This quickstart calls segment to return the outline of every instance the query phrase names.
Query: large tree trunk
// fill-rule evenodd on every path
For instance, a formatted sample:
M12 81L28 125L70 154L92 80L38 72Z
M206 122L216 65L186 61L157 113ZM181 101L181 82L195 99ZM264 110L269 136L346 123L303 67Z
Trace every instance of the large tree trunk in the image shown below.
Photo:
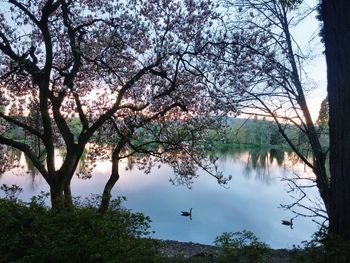
M70 180L64 184L64 205L66 209L70 209L73 208L73 203L72 199L71 188L70 186L71 180Z
M65 206L65 202L64 195L63 187L57 182L50 184L50 189L51 203L52 209L56 211L60 211L64 210Z
M342 237L350 241L350 50L349 46L350 42L350 0L323 0L321 11L324 21L324 34L328 84L329 114L330 150L331 193L331 203L329 214L329 233L337 237Z
M52 208L53 210L60 211L71 209L73 206L71 191L70 184L71 179L64 181L59 179L61 178L62 180L62 175L60 178L56 178L50 185L51 202Z

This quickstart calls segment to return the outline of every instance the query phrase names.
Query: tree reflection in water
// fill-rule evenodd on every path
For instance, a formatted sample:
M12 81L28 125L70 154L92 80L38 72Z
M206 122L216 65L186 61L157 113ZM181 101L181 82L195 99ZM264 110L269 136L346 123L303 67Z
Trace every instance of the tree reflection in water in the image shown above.
M301 162L294 152L277 149L261 148L255 147L257 148L236 148L226 149L223 151L213 153L219 156L223 165L228 161L241 162L244 167L243 173L245 177L249 178L253 176L258 180L264 183L269 184L271 180L270 170L271 166L275 166L287 168ZM7 149L7 154L10 162L15 163L20 161L20 167L24 170L22 174L29 174L31 177L31 181L34 186L35 177L39 175L36 169L29 159L24 154L17 150L11 149ZM85 150L78 165L77 176L81 179L87 179L91 178L91 172L94 167L91 167L89 160L89 155L88 150ZM125 169L130 171L137 168L135 161L131 155L127 159ZM64 155L65 149L57 149L58 162Z
M289 169L293 169L294 166L303 164L300 160L298 156L292 151L290 151L272 148L263 148L255 147L253 148L238 148L226 149L218 153L223 160L223 163L229 159L232 161L237 161L241 162L244 166L243 174L248 178L253 176L258 180L264 183L269 184L271 180L271 173L270 175L271 166L275 166L284 168Z

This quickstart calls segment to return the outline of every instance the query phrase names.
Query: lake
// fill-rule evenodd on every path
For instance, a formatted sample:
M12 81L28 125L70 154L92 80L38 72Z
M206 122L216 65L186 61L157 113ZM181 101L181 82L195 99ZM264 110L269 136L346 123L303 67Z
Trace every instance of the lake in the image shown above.
M173 177L173 171L164 165L159 168L154 168L150 174L145 174L123 160L121 164L121 177L112 192L113 196L125 196L127 200L124 205L135 212L141 212L149 216L152 220L152 230L156 232L152 236L156 238L212 244L216 237L224 232L236 232L244 229L252 231L261 240L267 243L273 248L292 248L293 244L299 244L304 240L309 240L311 236L317 229L317 225L308 218L297 217L294 221L294 229L281 224L281 220L288 220L295 215L289 211L279 208L281 204L288 204L294 201L288 192L287 182L281 180L292 176L294 171L305 177L311 175L295 157L293 153L281 152L274 150L235 150L219 154L219 168L227 175L232 175L232 179L226 187L218 185L217 180L204 172L199 171L200 176L194 180L191 189L185 186L175 186L168 181ZM19 196L22 200L26 200L42 191L48 191L48 186L41 176L25 172L28 168L28 164L22 154L20 160L22 168L16 168L0 175L0 184L16 184L23 188L23 193ZM98 162L92 173L92 179L80 179L75 175L72 181L72 192L74 196L87 196L91 193L101 194L111 168L109 162ZM192 221L187 217L180 216L180 211L184 210L188 211L192 208ZM311 194L317 196L317 189L312 189Z

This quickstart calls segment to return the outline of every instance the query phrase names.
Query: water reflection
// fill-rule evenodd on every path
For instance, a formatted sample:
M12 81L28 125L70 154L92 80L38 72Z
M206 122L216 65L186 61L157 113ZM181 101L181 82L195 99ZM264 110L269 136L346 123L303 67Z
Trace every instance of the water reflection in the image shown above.
M290 168L296 164L302 164L297 156L290 151L281 150L277 149L265 148L251 148L247 149L243 148L236 148L232 149L227 149L218 153L217 153L224 162L230 161L237 162L241 162L244 167L243 175L250 179L253 176L258 180L264 183L269 184L271 180L271 173L270 175L271 166L276 166L286 168Z
M316 228L310 220L298 218L295 222L293 230L282 225L280 220L294 216L289 212L278 208L281 203L289 203L290 200L283 183L279 180L288 173L288 168L292 165L296 166L294 153L268 149L230 149L232 150L219 153L219 167L226 175L231 174L233 177L227 189L218 185L215 179L202 172L195 181L191 190L185 187L174 187L169 181L173 175L173 171L165 165L153 169L151 174L145 174L137 169L137 166L132 158L125 159L121 164L121 177L112 193L113 196L126 196L128 200L126 206L135 211L142 212L150 216L153 221L152 228L155 232L154 237L158 238L197 242L211 244L217 236L224 232L231 231L235 232L247 229L252 231L263 240L275 248L289 247L309 238ZM23 169L16 168L0 176L0 184L16 184L24 188L24 193L19 197L27 199L43 190L48 192L48 187L42 177L38 175L31 163L22 155L14 151L11 155L14 159L19 159ZM100 160L92 172L92 177L84 181L75 176L72 181L72 191L74 195L86 196L91 193L100 194L109 176L111 167L109 162ZM178 211L193 208L191 220L180 216ZM87 169L87 161L86 152L79 166L79 170ZM29 171L28 175L23 171Z
M214 155L219 156L221 169L225 169L225 164L228 162L240 162L244 168L243 175L248 178L255 176L255 179L268 184L271 180L270 168L275 165L276 166L285 168L289 165L302 164L297 156L291 151L285 151L277 149L263 148L233 148L231 149L226 149L222 151L213 153ZM32 177L33 182L38 175L38 171L27 156L20 151L15 149L9 149L8 154L10 162L14 163L19 162L24 171ZM91 171L94 166L92 168L88 158L88 152L86 149L81 157L77 170L77 176L82 179L87 179L91 178ZM131 156L126 158L126 165L125 170L128 170L132 171L137 168L136 163L133 157ZM57 161L59 165L66 154L66 150L62 148L56 150Z

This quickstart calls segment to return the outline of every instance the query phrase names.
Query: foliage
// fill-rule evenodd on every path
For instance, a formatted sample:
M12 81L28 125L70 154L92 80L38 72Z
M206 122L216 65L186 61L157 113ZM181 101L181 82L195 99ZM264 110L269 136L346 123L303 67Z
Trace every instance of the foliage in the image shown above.
M231 142L243 144L252 144L258 146L262 146L281 145L285 142L278 131L278 127L273 122L263 119L259 120L255 119L253 120L246 120L244 124L237 124L231 128L228 132L228 136Z
M328 235L328 231L325 227L321 227L313 236L312 240L308 242L306 241L303 242L304 247L299 246L294 248L290 262L320 263L336 262L339 263L346 263L350 261L350 242L340 237L336 237Z
M0 190L4 192L7 199L14 201L17 201L18 197L18 196L23 190L22 188L17 185L7 186L9 185L3 184L0 188Z
M97 212L96 205L94 198L78 202L76 207L69 211L57 213L42 205L41 199L45 196L40 196L28 204L19 201L0 199L0 262L7 262L114 262L157 262L160 257L156 251L157 243L148 238L150 219L140 213L133 213L121 206L122 199L113 200L113 205L103 216Z
M229 119L226 126L216 130L209 130L209 140L204 145L206 150L217 150L222 151L228 150L231 148L252 148L256 147L265 148L275 148L289 150L291 149L289 145L278 130L278 126L272 121L264 119ZM305 135L299 131L298 127L294 125L285 125L284 131L293 143L299 147L300 151L305 154L310 151L310 146L305 139Z
M110 191L119 178L118 161L131 155L141 153L149 156L138 161L147 172L157 162L170 164L177 175L191 178L195 176L197 167L202 165L208 171L210 164L201 150L192 142L204 140L206 133L200 131L205 127L215 127L219 121L213 120L210 116L224 115L236 109L231 103L216 96L216 89L212 81L215 73L209 71L207 63L197 62L197 57L202 57L205 62L214 26L219 20L216 4L209 0L194 0L182 2L175 0L136 1L130 0L97 1L35 0L29 2L13 0L0 3L0 144L10 146L25 153L50 186L51 201L53 209L63 209L71 204L70 182L85 149L93 142L108 142L109 150L95 148L87 161L95 162L101 159L108 159L112 161L111 177L106 184L103 193L104 208L108 206ZM62 164L55 167L55 151L56 147L65 149ZM145 128L151 134L150 141L137 140ZM22 139L28 135L29 140Z
M230 232L226 232L216 238L215 243L218 246L222 247L224 250L224 256L219 258L219 262L244 262L249 263L260 262L264 262L264 256L269 250L269 246L258 239L252 232L245 230L241 232L236 232L234 233Z
M328 130L329 114L329 108L328 97L327 97L322 101L321 106L319 112L319 117L318 115L317 123L320 129L321 133L325 133L328 134Z
M316 121L317 126L319 135L319 139L324 150L324 152L328 152L329 150L329 108L328 97L326 97L321 103L318 117Z
M297 8L297 6L301 4L303 0L280 0L280 2L283 6L293 9Z
M164 262L171 263L200 263L217 262L216 260L216 256L211 254L199 253L201 254L191 256L191 257L186 256L182 255L177 255L166 258L162 263Z

